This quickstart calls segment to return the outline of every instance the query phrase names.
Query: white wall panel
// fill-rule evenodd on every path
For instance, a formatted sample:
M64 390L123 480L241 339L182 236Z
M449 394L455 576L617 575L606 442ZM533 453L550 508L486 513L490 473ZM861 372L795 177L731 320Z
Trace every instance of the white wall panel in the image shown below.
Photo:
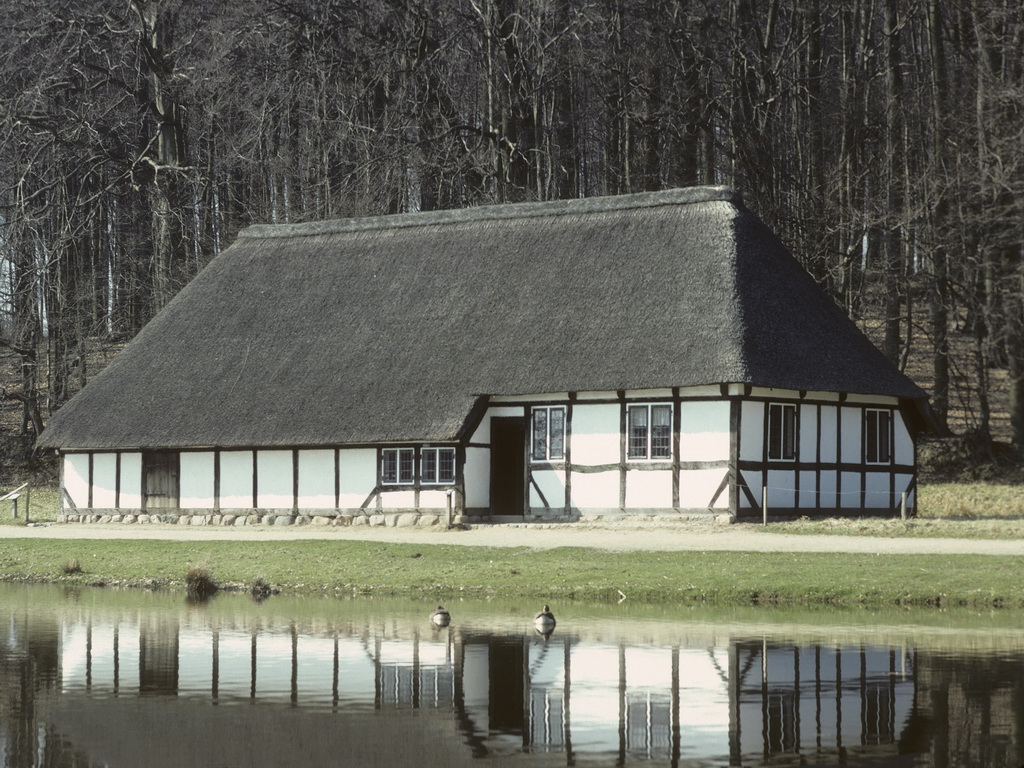
M914 464L914 445L913 440L908 431L905 424L901 413L897 409L894 413L894 432L895 436L894 443L894 456L895 462L899 464L910 465Z
M574 464L592 466L618 463L620 459L620 406L615 403L602 404L574 405L572 413L571 457Z
M294 473L293 452L289 450L265 450L257 452L257 482L258 486L257 507L263 509L292 509L294 504Z
M63 481L65 490L75 508L87 508L89 500L89 454L70 453L64 455L64 474ZM62 495L62 504L69 508L67 499Z
M447 504L447 495L446 490L438 489L431 489L427 490L421 490L419 500L419 505L420 509L446 510ZM455 497L453 497L453 509L455 504Z
M665 508L669 509L673 508L672 487L672 470L653 470L651 471L629 471L626 475L626 508L645 509Z
M340 493L339 504L340 508L359 508L368 497L375 487L377 480L377 450L372 448L343 450L339 452L340 475Z
M843 407L841 411L841 435L842 443L841 462L846 463L861 463L863 459L861 432L863 412L860 408Z
M803 509L813 509L822 506L819 501L817 490L817 476L815 472L811 471L801 471L799 477L799 507Z
M482 448L467 448L464 475L466 499L464 504L468 508L481 508L488 507L490 503L489 491L490 473L490 450Z
M381 493L381 505L382 511L406 510L415 508L416 502L415 491L407 488L400 490L387 490L386 487ZM372 505L370 511L374 511Z
M182 452L179 459L180 471L180 493L179 506L184 509L200 509L215 508L215 453L211 452Z
M740 493L740 505L741 509L748 509L754 507L760 507L762 500L763 473L758 471L741 470L740 473L754 500L753 504L749 501L746 494L741 490Z
M530 506L537 508L545 506L538 494L538 489L543 496L547 506L555 510L564 509L565 505L565 472L558 470L531 471L530 500Z
M757 461L762 459L764 455L764 403L744 401L741 405L740 450L740 459Z
M817 461L818 449L818 407L814 405L802 404L799 407L799 445L797 454L801 462L812 462Z
M861 477L859 473L847 472L841 472L840 501L841 508L856 508L861 506Z
M110 509L115 507L117 502L116 486L117 482L117 458L116 453L95 453L93 457L93 492L92 507L100 509Z
M796 499L795 479L796 475L795 470L771 470L767 472L768 502L769 511L779 508L794 508Z
M820 455L819 460L823 463L835 463L837 459L837 428L838 406L821 406L819 413L821 435L820 442Z
M303 509L329 509L335 507L335 451L331 449L300 450L298 456L298 508Z
M140 452L121 453L120 484L120 508L127 509L140 509L142 505L141 487L142 479L142 456Z
M834 471L822 471L819 475L819 483L818 504L819 508L828 509L839 507L837 492L838 473Z
M221 451L220 456L220 505L222 509L253 509L253 451Z
M589 508L619 508L620 472L616 469L610 471L587 473L574 473L572 477L572 506L581 510Z
M868 472L865 479L865 488L866 492L864 507L869 508L888 508L894 506L890 490L890 477L888 473Z
M728 460L730 448L730 403L726 401L700 401L696 402L682 402L680 406L680 461L705 461Z
M679 496L679 507L685 509L706 509L728 473L726 468L719 469L685 470L680 471ZM728 508L730 491L727 486L715 501L714 508Z

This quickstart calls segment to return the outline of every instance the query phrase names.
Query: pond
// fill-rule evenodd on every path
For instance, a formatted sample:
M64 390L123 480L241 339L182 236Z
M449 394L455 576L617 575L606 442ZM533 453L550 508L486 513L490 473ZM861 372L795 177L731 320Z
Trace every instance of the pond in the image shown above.
M6 766L499 766L608 765L682 766L825 765L1018 767L1024 758L1024 619L1016 613L816 611L565 603L553 606L559 622L550 636L538 634L531 620L539 605L469 600L451 603L452 624L438 629L427 617L434 606L415 601L274 596L261 604L244 595L222 594L204 604L189 604L181 594L0 584L0 749Z

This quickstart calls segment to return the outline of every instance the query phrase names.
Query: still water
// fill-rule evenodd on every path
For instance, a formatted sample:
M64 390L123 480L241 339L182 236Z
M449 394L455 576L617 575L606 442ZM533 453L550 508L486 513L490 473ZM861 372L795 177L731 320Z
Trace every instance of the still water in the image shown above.
M5 766L478 766L699 766L822 765L1019 767L1024 757L1024 621L1017 613L849 612L663 607L566 603L554 606L559 624L548 638L536 633L530 619L539 606L517 602L453 601L451 626L436 629L427 618L434 605L410 601L274 597L260 604L243 595L221 595L203 605L190 604L178 594L0 584L0 751Z

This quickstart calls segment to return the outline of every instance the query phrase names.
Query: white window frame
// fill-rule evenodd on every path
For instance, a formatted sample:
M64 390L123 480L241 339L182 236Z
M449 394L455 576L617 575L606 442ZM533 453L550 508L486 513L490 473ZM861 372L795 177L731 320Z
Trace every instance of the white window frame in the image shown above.
M893 445L894 439L894 414L892 409L881 408L877 409L865 409L862 424L864 432L864 460L865 464L876 466L887 466L892 464L894 459ZM875 439L873 443L869 440L868 424L873 416L874 424ZM884 414L886 423L884 430L880 428L880 418ZM884 448L884 458L879 458L883 453ZM872 452L876 458L871 459Z
M455 483L455 476L456 472L455 465L455 447L426 447L421 449L420 464L420 473L421 483L425 485L451 485ZM450 457L450 477L447 472L442 477L442 456ZM433 472L427 470L428 457L433 457Z
M385 485L415 485L415 448L382 448L380 461L381 483ZM390 471L389 461L393 463L394 471L393 476Z
M795 403L774 402L767 404L767 410L766 433L765 437L768 460L774 462L796 462L799 452L798 410ZM773 425L777 417L781 417L781 422L778 426L778 445L774 445L773 434Z
M530 458L532 462L540 462L561 461L565 460L565 448L567 420L566 406L536 406L531 408L530 423ZM561 422L560 449L553 450L552 432L551 428L552 420L552 414L559 414ZM538 417L544 413L544 434L542 439L538 442ZM538 449L543 447L543 456ZM559 443L555 443L556 448Z
M673 457L673 430L674 410L671 403L641 403L627 405L626 414L626 456L628 461L671 461ZM653 417L655 409L666 409L668 414L667 435L668 444L664 455L654 455L654 438ZM646 421L645 427L646 431L644 439L645 443L642 454L635 449L633 441L634 423L633 413L644 412Z

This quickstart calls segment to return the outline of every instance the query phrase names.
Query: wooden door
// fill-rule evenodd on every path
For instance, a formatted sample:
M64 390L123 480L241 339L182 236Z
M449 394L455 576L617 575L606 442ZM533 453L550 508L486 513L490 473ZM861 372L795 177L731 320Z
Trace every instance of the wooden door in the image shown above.
M169 451L153 451L143 453L143 509L173 509L179 507L179 456L177 452Z
M492 418L491 425L490 504L492 515L524 515L526 502L525 495L525 421L521 418L502 418Z

